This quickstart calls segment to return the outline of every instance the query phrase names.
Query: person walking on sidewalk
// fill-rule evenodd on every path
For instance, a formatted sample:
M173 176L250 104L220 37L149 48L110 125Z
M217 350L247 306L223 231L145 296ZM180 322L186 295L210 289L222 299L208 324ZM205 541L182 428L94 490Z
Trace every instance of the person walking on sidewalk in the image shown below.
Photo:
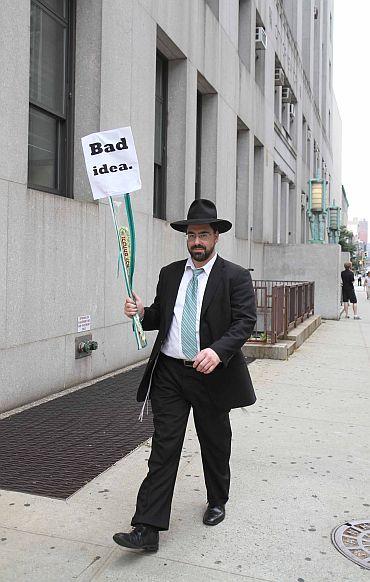
M249 271L220 257L215 249L220 234L229 230L233 226L229 221L217 218L216 206L210 200L198 199L191 204L186 219L171 223L173 229L186 234L189 258L169 264L161 269L155 299L150 307L144 307L141 298L135 294L135 301L126 298L124 312L129 317L139 313L144 330L159 330L151 355L138 390L137 399L145 403L151 398L154 427L151 454L148 463L149 471L138 492L136 510L131 522L133 529L128 533L117 533L112 537L116 543L124 547L154 551L158 549L159 531L168 530L174 487L189 413L192 406L195 425L200 444L208 505L203 517L203 523L210 526L219 524L225 517L225 506L229 497L230 474L231 432L229 416L230 409L254 404L256 397L241 348L251 334L256 322L256 310L254 289Z
M361 319L357 314L357 299L353 284L354 282L354 274L352 270L352 263L347 261L344 265L345 269L341 272L343 301L345 314L345 318L349 318L348 312L349 310L349 302L351 302L353 310L354 315L354 319Z
M358 286L362 286L362 277L361 273L358 273Z
M366 291L367 300L370 300L370 271L368 271L364 279L364 288Z

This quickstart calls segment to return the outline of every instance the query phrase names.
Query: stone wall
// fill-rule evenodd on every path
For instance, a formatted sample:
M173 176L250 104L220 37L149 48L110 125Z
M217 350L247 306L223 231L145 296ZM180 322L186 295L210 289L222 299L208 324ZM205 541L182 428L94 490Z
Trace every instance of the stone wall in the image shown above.
M264 278L276 280L315 281L315 313L327 319L339 320L341 291L340 282L340 273L342 269L342 262L341 249L339 245L314 244L308 245L273 245L267 244L264 248Z

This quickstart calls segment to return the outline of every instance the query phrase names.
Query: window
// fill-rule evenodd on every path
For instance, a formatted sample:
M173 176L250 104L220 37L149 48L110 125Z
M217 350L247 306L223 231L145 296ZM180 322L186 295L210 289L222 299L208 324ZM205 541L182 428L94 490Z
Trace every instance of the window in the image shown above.
M255 38L255 80L257 84L260 88L263 94L265 89L265 67L266 59L265 55L266 51L265 44L264 42L257 42ZM265 32L265 27L257 10L256 12L256 36L257 34L257 29L263 29Z
M311 130L307 124L307 165L310 173L311 173L311 169L312 151L312 141L311 137L312 135Z
M31 0L30 36L29 129L28 154L28 186L64 196L72 196L73 112L73 72L74 0Z
M316 142L316 140L314 140L314 177L320 177L320 173L319 175L320 169L320 154L318 146Z
M280 243L280 232L281 210L281 171L278 166L274 162L273 175L273 237L272 239L273 243L278 244Z
M238 117L237 124L237 140L236 163L236 201L235 224L235 228L236 238L249 239L249 190L250 156L249 152L250 146L250 137L249 130L242 121Z
M202 94L198 90L197 95L197 107L196 130L196 164L195 187L195 199L201 198L201 155L202 133L202 104L203 98Z
M303 162L307 163L307 122L304 116L302 116L302 143L301 148L302 152L302 158Z
M167 135L168 86L168 62L161 53L157 52L156 69L155 108L155 129L154 152L154 186L153 209L153 216L162 219L166 220L166 157Z
M264 194L264 147L255 136L254 141L254 163L253 186L253 224L254 242L263 242L263 226Z
M252 44L251 35L251 0L239 0L239 23L238 46L239 57L247 68L249 71L251 64L250 62L251 58L251 42Z
M296 114L297 104L293 102L289 104L289 134L293 144L296 148L297 142L297 133Z
M206 5L207 3L213 13L216 17L217 19L219 16L219 0L206 0Z
M289 190L288 209L288 235L287 242L291 244L296 243L296 234L297 226L296 228L297 220L296 222L297 200L297 192L295 184L290 184Z
M196 130L196 157L195 180L195 198L205 198L215 201L216 192L217 186L216 182L217 172L217 157L214 152L217 152L218 112L218 96L215 90L203 76L198 71L197 88L197 107Z
M307 242L307 224L308 220L307 219L307 198L306 194L302 190L301 197L301 243L304 244Z
M282 124L285 130L286 137L292 141L295 146L296 144L296 125L295 121L296 113L296 106L297 108L295 97L290 87L283 87L282 106ZM283 94L286 90L287 95Z

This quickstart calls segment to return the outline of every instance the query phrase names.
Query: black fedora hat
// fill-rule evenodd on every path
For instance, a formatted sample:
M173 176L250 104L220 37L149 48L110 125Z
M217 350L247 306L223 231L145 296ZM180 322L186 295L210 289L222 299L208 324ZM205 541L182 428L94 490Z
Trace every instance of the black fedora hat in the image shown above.
M170 226L174 229L181 232L187 232L188 225L209 224L214 224L220 234L226 232L232 228L232 223L227 220L219 219L217 217L217 210L215 205L212 201L205 199L196 199L191 204L188 211L187 219L170 223Z

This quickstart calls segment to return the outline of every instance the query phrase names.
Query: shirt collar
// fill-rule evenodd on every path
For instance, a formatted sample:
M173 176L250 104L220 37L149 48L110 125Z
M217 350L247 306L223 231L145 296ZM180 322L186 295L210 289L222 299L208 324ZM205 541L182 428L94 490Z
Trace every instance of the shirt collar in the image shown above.
M208 277L209 275L211 270L217 258L218 254L216 253L215 252L215 256L202 267L205 272ZM185 271L189 268L193 269L192 270L196 269L196 268L191 257L188 257L185 267Z

